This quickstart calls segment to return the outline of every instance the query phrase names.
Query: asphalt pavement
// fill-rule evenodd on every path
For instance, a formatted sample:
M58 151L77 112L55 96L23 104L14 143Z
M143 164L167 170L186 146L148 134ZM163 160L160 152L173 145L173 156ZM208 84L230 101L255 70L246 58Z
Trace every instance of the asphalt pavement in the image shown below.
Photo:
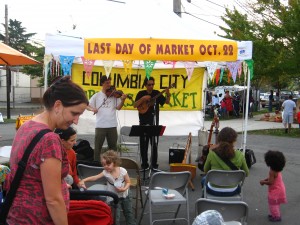
M299 138L280 137L259 135L247 135L247 148L252 149L255 153L257 161L250 169L250 175L246 179L243 187L244 201L248 204L249 208L248 225L267 225L272 223L268 221L267 187L259 185L259 180L267 177L269 170L264 162L263 155L269 150L279 150L283 152L287 160L286 166L282 173L286 187L288 203L281 206L282 220L276 224L292 225L296 225L300 224L298 217L300 209L299 203L300 199L299 185L300 177L300 155L299 150L300 142ZM159 152L159 169L169 171L169 147L178 144L185 148L187 136L162 136L159 140L158 150ZM193 181L195 187L195 191L189 191L190 207L190 217L192 222L195 215L194 206L196 199L200 198L201 194L201 189L200 182L202 173L197 168L197 174ZM0 140L0 146L11 145L15 134L15 124L10 124L0 123L0 134L2 137ZM255 117L248 120L248 130L280 128L284 129L282 123L259 121L259 117ZM26 107L19 107L11 110L12 119L19 114L26 114L37 113L42 109L40 105L31 104ZM226 120L220 122L220 129L226 126L230 126L238 131L243 130L244 125L243 118L238 119ZM192 137L192 164L196 164L194 161L197 155L198 149L198 137ZM93 134L83 134L79 133L78 138L87 139L93 147L94 142L94 138ZM239 135L236 146L240 147L243 140L242 135ZM142 224L150 224L146 215L142 221ZM0 111L5 118L5 108L2 108L0 103ZM172 223L165 222L157 224L183 224L183 222ZM204 126L208 129L211 122L207 121ZM214 135L212 141L214 144Z

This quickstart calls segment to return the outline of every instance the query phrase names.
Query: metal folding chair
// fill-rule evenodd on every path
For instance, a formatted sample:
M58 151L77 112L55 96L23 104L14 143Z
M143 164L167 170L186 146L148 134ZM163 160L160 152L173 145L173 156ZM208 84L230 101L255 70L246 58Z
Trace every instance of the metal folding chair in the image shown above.
M236 224L233 222L237 221L243 223L241 224L245 224L247 223L248 215L248 206L245 202L241 201L223 201L208 199L201 198L196 201L195 206L195 217L196 217L203 212L207 210L215 210L219 212L222 216L226 224Z
M129 158L121 157L121 166L126 169L129 175L131 183L131 187L134 188L135 188L135 216L137 219L138 207L138 203L140 199L141 207L143 207L142 191L141 186L141 179L139 170L140 170L139 166L138 166L137 162Z
M243 198L243 188L242 188L246 174L243 170L211 170L207 173L203 189L204 191L204 198L211 199L229 201L241 201ZM208 193L207 188L208 183L212 186L220 187L220 188L224 189L232 187L239 186L241 191L238 193L234 195L230 196L218 196Z
M143 210L140 218L139 223L140 224L143 217L147 202L149 202L149 215L150 225L158 221L169 221L182 220L186 221L188 225L190 224L189 217L189 208L188 189L188 185L191 175L187 170L183 172L158 172L153 174L150 180L149 187L146 194L146 198ZM153 215L158 213L162 214L171 213L175 214L174 218L168 217L164 219L159 219L153 220ZM181 205L185 205L186 209L186 217L177 217L179 210ZM168 194L175 194L174 198L168 199L163 195L162 189L168 189ZM170 206L177 206L176 211L165 211L166 207L168 209L173 208Z
M140 145L138 141L136 142L130 140L129 136L131 129L131 127L129 126L122 126L120 130L120 139L119 144L121 148L120 149L120 156L124 156L125 154L129 157L134 156L137 162L139 158L140 160ZM134 151L132 148L132 147L136 148Z
M84 178L97 175L103 171L104 169L103 167L93 166L91 166L83 164L78 164L77 167L77 169L79 176L80 179L84 179ZM86 185L88 189L92 186L97 185L97 189L93 189L96 190L106 190L106 180L104 177L101 179L96 181L90 182L86 182Z

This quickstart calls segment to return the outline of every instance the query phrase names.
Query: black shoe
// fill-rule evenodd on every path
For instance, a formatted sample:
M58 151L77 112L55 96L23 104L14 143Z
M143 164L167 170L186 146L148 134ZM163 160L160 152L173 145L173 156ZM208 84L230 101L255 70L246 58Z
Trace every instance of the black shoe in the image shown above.
M150 169L149 167L145 168L140 169L140 172L142 172L146 171Z
M142 172L148 170L149 170L149 164L148 163L146 164L142 164L141 167L140 171Z
M158 169L159 165L157 163L156 165L152 165L153 170L154 169Z
M288 133L288 129L285 129L285 133Z

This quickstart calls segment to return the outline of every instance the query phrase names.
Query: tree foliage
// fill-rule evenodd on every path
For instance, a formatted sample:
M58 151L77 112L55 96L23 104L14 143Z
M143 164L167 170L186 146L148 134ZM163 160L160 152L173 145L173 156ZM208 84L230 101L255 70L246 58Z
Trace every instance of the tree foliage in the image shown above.
M16 20L9 19L8 30L8 45L13 48L23 53L24 54L29 56L40 62L42 62L44 55L44 47L40 44L31 40L32 38L36 33L26 33L26 28L22 27L22 23ZM36 65L32 66L24 66L21 70L23 73L31 75L31 78L40 77L44 76L43 75L43 66L41 65ZM5 41L5 34L0 33L0 39L1 41ZM3 24L3 25L5 29L5 24Z
M299 71L300 63L299 59L300 49L300 5L291 1L288 6L282 5L279 0L259 0L254 2L252 1L246 4L247 14L242 14L235 8L231 10L227 8L225 14L222 18L229 28L220 27L227 34L222 36L223 37L239 41L244 40L249 40L253 41L254 79L253 84L258 87L267 82L272 86L279 89L288 87L288 82L299 76Z

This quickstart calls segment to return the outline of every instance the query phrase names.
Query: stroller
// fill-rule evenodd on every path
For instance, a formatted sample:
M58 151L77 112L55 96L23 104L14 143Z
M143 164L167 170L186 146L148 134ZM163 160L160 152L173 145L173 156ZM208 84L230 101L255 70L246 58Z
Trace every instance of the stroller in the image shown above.
M68 225L92 225L96 224L103 225L111 225L115 224L116 209L117 209L119 198L115 193L107 191L101 190L97 191L93 190L86 190L82 191L78 190L70 190L70 207L68 215ZM113 213L110 206L105 202L108 197L110 197L113 199L112 203Z

